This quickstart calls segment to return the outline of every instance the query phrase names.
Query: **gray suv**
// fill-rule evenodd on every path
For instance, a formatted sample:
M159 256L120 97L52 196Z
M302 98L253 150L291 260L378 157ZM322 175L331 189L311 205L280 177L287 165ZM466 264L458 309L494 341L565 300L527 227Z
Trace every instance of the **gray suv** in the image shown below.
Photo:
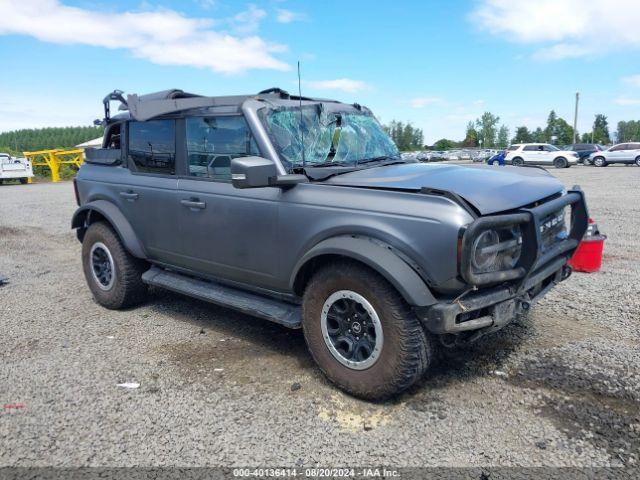
M101 149L89 150L75 181L78 206L71 223L82 243L83 268L89 288L99 304L115 310L143 302L149 284L222 305L293 328L302 328L310 353L327 377L346 392L367 399L383 399L414 384L432 364L436 347L471 342L508 324L572 272L566 264L587 228L587 210L580 188L568 191L544 169L430 164L403 161L397 148L366 107L329 100L293 96L280 89L268 89L253 96L206 97L173 90L142 96L114 92L105 97L104 140ZM119 100L121 113L110 116L110 103Z

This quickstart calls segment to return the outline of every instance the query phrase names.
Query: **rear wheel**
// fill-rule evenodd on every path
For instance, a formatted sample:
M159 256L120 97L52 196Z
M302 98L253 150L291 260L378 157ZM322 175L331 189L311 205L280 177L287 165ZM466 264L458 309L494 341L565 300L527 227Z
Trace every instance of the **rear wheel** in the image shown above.
M420 378L432 362L435 344L431 336L426 335L422 326L412 310L391 284L369 268L354 262L345 261L328 265L314 275L305 291L303 305L303 331L309 350L321 370L338 387L355 396L371 400L381 400L408 388Z
M639 156L635 158L635 164L640 167L640 156Z
M567 168L569 164L565 157L559 157L555 159L554 160L553 165L554 163L555 168Z
M148 268L148 264L144 261L134 257L126 251L119 238L108 224L101 222L96 222L88 227L83 239L82 248L82 257L84 274L88 285L94 297L99 304L110 309L118 309L132 306L140 302L145 298L147 291L147 286L142 282L141 275Z
M524 164L524 160L520 157L515 157L514 159L513 157L512 164L514 166L523 166Z
M607 166L606 160L602 156L598 156L593 159L593 164L597 167L603 167Z

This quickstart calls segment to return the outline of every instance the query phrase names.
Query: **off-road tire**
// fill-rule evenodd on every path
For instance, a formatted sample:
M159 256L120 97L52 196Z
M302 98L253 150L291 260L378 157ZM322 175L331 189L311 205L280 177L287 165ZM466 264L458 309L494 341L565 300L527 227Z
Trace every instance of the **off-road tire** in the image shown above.
M604 157L598 156L593 159L593 165L597 167L603 167L607 166L607 163Z
M21 184L27 184L28 182L28 178L21 178L19 179L20 183Z
M562 157L558 157L553 160L554 167L559 169L562 168L568 168L569 164L566 158Z
M303 331L307 345L316 363L329 380L343 390L357 397L369 400L382 400L406 389L420 379L431 364L435 356L436 343L432 335L427 335L415 314L393 286L374 271L356 262L340 261L325 266L312 277L305 291L303 299ZM324 303L334 293L343 290L350 290L362 296L372 305L380 320L384 338L382 348L377 361L364 370L355 370L342 364L333 356L323 337L321 322L321 314Z
M109 309L120 309L133 306L143 301L147 293L147 285L143 283L141 277L143 272L149 268L147 262L132 256L124 247L120 239L113 229L105 222L96 222L89 226L84 236L82 244L82 259L84 275L88 285L97 303ZM102 243L108 250L113 260L114 266L114 277L113 285L107 290L102 289L94 277L90 258L92 246L98 242Z
M524 160L520 157L517 157L513 158L511 163L512 163L513 166L524 166Z

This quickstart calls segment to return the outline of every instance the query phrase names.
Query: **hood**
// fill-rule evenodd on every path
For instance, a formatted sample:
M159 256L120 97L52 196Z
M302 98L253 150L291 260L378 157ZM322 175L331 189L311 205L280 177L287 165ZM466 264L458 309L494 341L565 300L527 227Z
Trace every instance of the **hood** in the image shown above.
M499 167L484 165L457 165L411 163L363 169L328 178L324 183L335 185L389 189L411 191L418 191L424 187L454 192L471 204L483 215L509 210L524 206L562 191L563 185L560 181L542 169L522 167Z

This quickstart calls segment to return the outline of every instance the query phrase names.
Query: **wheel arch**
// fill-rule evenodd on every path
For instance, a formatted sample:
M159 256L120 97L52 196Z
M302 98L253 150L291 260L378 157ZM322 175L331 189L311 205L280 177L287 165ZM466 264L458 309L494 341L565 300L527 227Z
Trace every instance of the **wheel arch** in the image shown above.
M340 259L346 259L359 262L375 271L392 284L409 304L415 306L429 306L437 302L424 280L414 268L391 246L381 241L369 237L350 235L342 235L325 239L314 246L297 262L290 279L290 289L301 296L314 271L324 265Z
M82 241L87 228L93 223L97 221L105 221L112 227L122 242L126 250L132 255L137 258L146 259L146 253L134 230L126 218L116 205L106 200L95 200L84 205L77 209L73 216L71 223L72 229L76 229L78 239Z

